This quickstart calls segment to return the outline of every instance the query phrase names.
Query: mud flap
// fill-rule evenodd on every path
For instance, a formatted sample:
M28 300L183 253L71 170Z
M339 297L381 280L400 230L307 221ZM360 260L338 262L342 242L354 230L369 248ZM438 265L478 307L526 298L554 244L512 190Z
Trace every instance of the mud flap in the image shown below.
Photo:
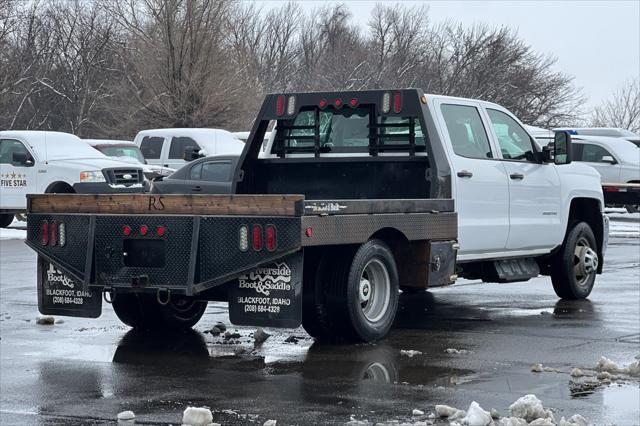
M101 315L102 299L102 294L99 288L90 286L88 290L83 289L83 284L75 279L70 277L59 270L55 265L38 256L38 306L40 313L47 315L55 315L77 317L96 318Z
M302 314L302 281L303 255L301 251L283 258L273 263L266 264L240 277L234 281L228 293L230 321L236 325L260 326L288 328L296 328L301 324Z

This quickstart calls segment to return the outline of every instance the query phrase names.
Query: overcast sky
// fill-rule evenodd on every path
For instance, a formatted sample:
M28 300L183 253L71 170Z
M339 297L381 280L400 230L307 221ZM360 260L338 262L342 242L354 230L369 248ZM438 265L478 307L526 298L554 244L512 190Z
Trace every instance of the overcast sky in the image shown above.
M553 54L558 60L555 68L574 76L576 85L583 88L584 92L589 98L588 106L592 107L629 79L640 75L640 0L611 1L448 1L412 1L397 2L405 5L429 4L431 23L452 20L470 26L476 23L485 23L498 26L505 25L516 29L519 35L538 52ZM299 3L306 12L327 3L344 3L349 6L357 22L365 26L376 1L355 1L327 2L306 0ZM265 6L280 6L279 1L266 1Z

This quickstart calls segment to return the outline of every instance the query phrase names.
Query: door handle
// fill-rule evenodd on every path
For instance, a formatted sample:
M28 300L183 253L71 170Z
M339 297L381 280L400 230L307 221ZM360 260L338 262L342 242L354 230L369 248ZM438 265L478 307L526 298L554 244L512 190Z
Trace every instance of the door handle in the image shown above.
M510 178L514 180L520 180L524 179L524 175L520 173L512 173L511 175L510 173Z
M201 191L201 187L199 186L195 186L197 187L193 187L192 190L192 191L196 192L200 192Z
M169 164L163 164L163 167L169 167Z
M457 176L463 178L471 178L473 175L473 173L466 170L462 170L462 171L457 172Z

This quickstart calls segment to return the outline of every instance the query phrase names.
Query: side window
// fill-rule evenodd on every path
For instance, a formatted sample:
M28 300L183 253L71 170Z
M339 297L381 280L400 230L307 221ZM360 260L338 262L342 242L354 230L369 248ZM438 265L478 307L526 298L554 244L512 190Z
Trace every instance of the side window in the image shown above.
M609 157L614 158L610 152L603 148L597 145L589 144L583 144L582 154L580 157L580 161L591 162L596 162L611 163L608 161L603 161L603 157Z
M472 106L443 104L441 109L453 148L455 153L460 156L472 158L492 158L491 149L487 135L477 108Z
M0 140L0 164L10 164L16 167L30 167L34 165L33 158L23 143L17 140L9 139ZM26 162L30 161L30 163Z
M142 140L140 148L143 154L146 159L160 159L163 145L164 141L164 137L155 137L145 136Z
M199 150L200 146L196 142L196 141L189 137L172 137L171 144L169 154L169 159L183 159L186 148L193 148Z
M190 173L189 179L192 180L200 180L201 178L202 167L202 163L200 163L195 165L191 168Z
M201 180L205 181L216 182L224 182L228 181L230 176L231 170L231 162L207 162L202 164Z
M508 115L500 111L492 109L487 109L488 114L491 121L498 140L499 145L504 159L527 161L533 161L534 155L533 140L522 127L512 118Z

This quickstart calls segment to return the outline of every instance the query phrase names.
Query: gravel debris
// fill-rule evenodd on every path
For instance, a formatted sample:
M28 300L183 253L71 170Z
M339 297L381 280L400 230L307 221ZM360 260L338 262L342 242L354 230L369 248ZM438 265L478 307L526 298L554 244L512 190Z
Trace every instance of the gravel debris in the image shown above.
M36 324L41 325L53 325L55 322L55 318L52 316L37 316L36 319Z

